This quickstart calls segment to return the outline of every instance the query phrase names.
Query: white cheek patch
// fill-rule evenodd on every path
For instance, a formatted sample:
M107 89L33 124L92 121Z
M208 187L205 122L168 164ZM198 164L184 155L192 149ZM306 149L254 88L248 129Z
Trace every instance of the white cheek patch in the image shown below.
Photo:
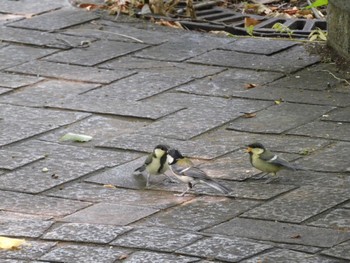
M168 164L169 164L173 163L174 159L173 157L168 154L167 156L167 160Z

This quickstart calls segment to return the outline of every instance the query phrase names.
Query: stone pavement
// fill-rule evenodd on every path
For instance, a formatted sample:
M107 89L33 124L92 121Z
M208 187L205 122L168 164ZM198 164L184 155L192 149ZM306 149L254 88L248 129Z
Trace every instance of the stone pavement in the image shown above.
M350 79L350 72L341 72L332 64L322 64L318 56L310 55L302 44L294 41L247 38L228 38L161 27L144 21L122 16L117 20L104 14L75 9L65 0L2 0L0 4L0 157L0 235L27 239L29 245L13 251L0 251L0 263L47 262L134 262L269 262L306 262L311 263L350 262L350 88L342 79ZM144 160L144 156L159 142L178 147L185 155L194 159L210 175L233 189L233 196L223 196L202 185L184 197L174 197L186 186L165 181L163 177L152 177L152 189L144 189L145 178L131 176L131 172ZM245 145L258 140L304 169L296 172L281 171L280 180L269 184L254 178L259 172L251 167L247 155L242 151ZM60 137L69 132L91 135L93 139L87 143L61 142Z

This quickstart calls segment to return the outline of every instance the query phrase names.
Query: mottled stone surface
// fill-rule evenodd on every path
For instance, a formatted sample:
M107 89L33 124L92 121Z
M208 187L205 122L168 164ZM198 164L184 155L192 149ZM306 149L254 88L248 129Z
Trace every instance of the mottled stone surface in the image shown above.
M16 259L16 258L24 260L29 260L29 262L32 262L32 260L39 259L42 255L46 253L56 245L56 243L54 242L31 241L30 241L27 241L27 245L23 245L20 250L0 250L0 258L6 259Z
M343 259L348 260L350 260L350 241L348 241L329 249L322 252L322 254L332 256Z
M45 158L45 155L32 153L33 154L22 153L24 152L18 151L4 150L0 150L0 168L3 169L11 170L41 159Z
M343 229L346 231L350 229L350 210L346 209L343 209L339 208L322 215L321 217L316 220L309 223L307 224L310 225L324 227L335 229Z
M50 0L43 0L39 3L35 1L28 0L24 0L20 2L16 1L4 1L1 6L1 11L6 13L25 14L38 14L59 8L64 7L68 7L69 5L67 2L63 1L57 1L53 2Z
M349 107L345 108L339 108L331 112L328 116L323 116L325 117L321 120L327 120L339 122L350 122L350 117L348 113Z
M44 79L43 78L31 76L27 76L19 75L15 74L5 73L0 72L0 86L9 88L13 89L18 88L24 86L31 85L40 81Z
M36 219L26 219L8 218L8 216L5 220L5 218L0 218L0 231L1 235L17 237L26 237L37 238L41 236L53 223L52 221L47 221Z
M181 263L198 262L202 262L197 260L199 260L199 258L194 257L190 257L173 254L169 254L145 251L138 251L133 253L122 262L133 263L161 263L165 262L172 263Z

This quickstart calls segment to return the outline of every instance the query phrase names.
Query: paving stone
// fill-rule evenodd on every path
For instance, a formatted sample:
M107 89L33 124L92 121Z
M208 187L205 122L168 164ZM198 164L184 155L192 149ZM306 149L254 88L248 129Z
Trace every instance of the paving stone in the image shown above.
M0 169L14 170L14 169L38 160L45 158L45 155L35 154L27 154L20 151L2 150L0 150Z
M86 113L76 113L53 110L36 109L32 108L23 107L6 105L0 104L0 125L1 129L6 136L1 138L0 139L0 145L3 145L33 136L59 127L71 123L88 116Z
M43 80L43 78L31 76L20 75L5 73L0 72L0 86L9 88L14 89L25 86L31 85ZM1 36L1 32L0 34Z
M323 228L292 224L271 221L242 218L235 218L204 231L209 233L222 234L230 236L251 238L255 240L263 240L283 243L296 244L327 248L349 239L350 233Z
M223 197L204 196L206 197L198 197L179 206L174 207L136 223L137 226L147 226L168 227L177 229L189 229L194 231L206 228L210 226L215 225L228 220L257 205L260 203L256 201L240 200L235 200Z
M307 104L282 103L282 104L273 106L267 109L261 111L257 113L256 117L252 118L241 118L234 121L231 124L228 128L235 130L248 132L275 133L279 134L291 129L299 126L309 122L321 116L333 108L327 106L305 105ZM274 122L271 122L271 116L274 116ZM306 116L305 112L309 113ZM266 125L267 122L270 125Z
M43 0L39 2L41 3L31 0L23 0L19 2L17 1L4 1L1 6L1 11L5 13L21 14L28 15L33 14L37 14L60 8L65 6L69 6L68 2L64 1L55 1L54 3L50 0Z
M316 215L332 207L349 199L350 192L348 189L334 188L329 188L314 186L302 186L302 187L286 194L251 210L243 214L243 216L248 217L280 221L296 223L300 223L311 217Z
M1 88L0 86L0 95L11 91L11 89L7 88Z
M350 241L348 241L334 247L324 251L321 253L323 254L340 258L348 260L350 260Z
M132 205L125 205L106 203L99 203L85 209L79 211L73 214L62 219L62 220L66 222L85 223L100 224L113 225L127 225L140 219L148 216L159 211L152 208Z
M34 262L32 260L38 259L40 257L44 254L48 252L51 248L55 246L56 242L45 242L31 241L27 241L28 245L23 245L20 250L0 250L0 258L9 259L15 259L30 260L30 262Z
M320 171L325 172L323 171L336 172L350 172L350 165L347 158L348 152L349 146L350 148L350 143L346 142L339 142L335 144L313 154L305 157L302 159L297 161L298 165L302 167L306 167L311 170Z
M161 263L165 262L170 263L181 263L198 262L199 259L194 257L190 257L172 254L169 254L146 251L139 251L132 253L129 257L124 260L123 261L123 262L130 263Z
M49 48L43 49L34 47L26 46L20 46L10 45L0 49L0 69L4 69L18 65L22 64L22 63L37 59L43 57L52 53L56 50L52 49L47 49Z
M46 31L53 31L61 29L91 21L99 17L91 12L81 12L81 10L70 8L64 8L58 10L36 16L32 17L32 18L14 22L8 25L14 27L32 29Z
M118 79L125 77L132 74L132 72L106 70L73 65L68 65L50 62L42 61L37 61L33 62L30 62L8 69L8 71L34 75L39 76L43 76L56 78L70 80L83 81L95 83L103 83L107 84Z
M198 241L188 246L181 249L177 250L178 253L183 253L189 255L204 257L208 257L226 261L231 262L237 262L247 257L252 256L263 251L271 248L271 246L254 242L241 238L212 237L210 237Z
M110 242L119 236L126 232L131 230L131 227L118 227L110 225L84 224L78 223L66 223L52 229L43 236L43 239L66 241L80 242L99 243L105 244Z
M327 121L344 122L350 122L350 114L349 116L350 107L346 107L348 108L338 108L328 114L328 116L324 116L322 119L322 120Z
M304 125L290 131L288 131L288 134L300 135L314 137L329 139L341 140L346 141L350 141L350 123L339 123L341 122L336 123L327 121L316 121L314 122L308 123Z
M165 43L158 46L152 47L142 51L135 54L138 57L159 60L174 61L178 62L186 60L218 47L219 46L232 42L232 40L223 38L212 37L206 36L205 38L198 34L187 34L185 33L170 42ZM209 65L214 63L206 63Z
M280 73L270 72L265 72L252 70L238 69L232 70L230 69L216 75L207 77L203 79L194 81L184 85L176 89L180 91L194 94L216 96L230 97L231 96L240 96L240 94L246 93L246 89L245 85L254 84L258 87L262 85L273 81L283 76L284 75Z
M67 49L80 46L82 42L91 42L95 40L94 38L74 36L44 32L37 31L18 28L6 27L0 27L0 39L7 42L32 45L44 47L48 47L62 49Z
M340 263L342 261L337 261L333 259L331 259L316 255L312 255L305 253L290 250L278 249L276 250L270 251L266 253L264 253L254 257L247 260L242 261L242 263L250 263L269 262L270 263L288 262L292 259L296 262L311 263L335 263L339 262Z
M336 229L342 229L346 230L350 229L350 210L346 209L335 209L324 215L323 215L315 221L308 223L308 225L310 225L324 227Z
M115 248L105 247L77 245L64 245L55 248L49 252L39 258L42 260L53 262L65 262L88 263L93 263L97 262L102 263L111 263L115 262L118 258L123 257L128 253L124 250Z
M254 54L271 55L275 53L280 52L289 48L293 46L297 45L297 43L293 41L280 40L265 38L258 39L252 38L240 38L235 41L222 47L224 49L232 50L245 53Z
M133 248L148 249L158 251L163 251L172 252L176 250L191 244L196 241L202 237L201 235L189 233L184 231L175 230L175 229L164 228L146 227L147 228L136 229L119 237L110 244L113 245Z
M237 68L244 68L248 69L274 71L287 73L291 73L313 64L319 61L319 58L308 54L302 46L298 45L271 56L242 53L232 51L218 50L214 50L207 52L189 60L189 62L196 63L219 66L223 66Z
M110 188L99 185L87 183L76 183L65 187L62 189L52 191L46 195L64 198L93 202L110 202L120 204L134 205L150 207L158 209L163 209L177 205L185 202L193 198L188 196L184 197L178 197L171 193L164 191L153 191L149 190L141 191L129 190L117 188Z
M111 41L98 41L91 43L87 48L76 48L56 53L45 58L45 60L76 65L93 66L120 56L123 56L136 51L147 47L148 46L140 43L117 42Z
M0 219L0 229L1 235L17 237L26 237L37 238L41 236L53 223L54 222L50 221L22 219L7 218L7 220Z
M0 191L0 196L2 201L0 204L0 209L2 210L25 213L45 215L52 216L61 216L73 213L76 211L88 206L90 203L85 202L75 201L58 198L33 195L22 193L18 193L6 191Z
M38 85L28 87L23 89L19 92L13 93L0 97L0 102L19 105L27 106L31 106L42 107L47 105L51 101L57 101L58 98L62 100L71 96L80 94L97 87L97 84L92 84L72 82L57 80L50 80L43 82L36 84Z
M110 61L108 61L99 65L99 68L102 68L118 70L121 69L126 70L143 70L141 71L148 70L169 70L174 69L177 67L181 67L182 63L178 63L165 61L157 61L157 63L154 63L154 60L150 59L146 59L135 57L131 55L126 55L128 56L119 57Z
M290 250L294 251L305 252L309 254L315 254L321 251L323 249L321 248L312 246L308 246L295 244L283 243L279 243L268 241L264 241L266 244L274 246L276 248L280 248L286 250Z
M10 259L6 259L0 258L1 262L4 263L29 263L29 261L20 260ZM38 261L30 261L30 263L41 263Z

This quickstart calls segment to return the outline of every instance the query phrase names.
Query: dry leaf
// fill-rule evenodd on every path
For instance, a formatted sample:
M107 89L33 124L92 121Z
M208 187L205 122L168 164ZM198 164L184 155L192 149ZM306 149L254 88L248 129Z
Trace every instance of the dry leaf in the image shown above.
M108 188L114 189L117 187L111 184L106 184L104 185L103 186L103 187Z
M179 22L175 21L167 21L162 19L160 20L155 22L155 24L165 26L171 27L172 28L183 29L182 25Z
M244 113L243 117L246 118L251 118L256 117L256 113Z
M244 19L244 23L245 27L254 26L262 22L263 21L255 19L253 18L247 17Z
M257 87L257 84L249 83L248 83L243 86L247 89L251 89Z
M299 234L297 234L290 237L293 239L297 239L301 238L301 235Z
M280 100L276 100L273 102L277 105L280 105L283 101L283 99L278 99Z
M0 249L9 250L14 250L19 249L19 247L25 243L27 242L23 239L17 239L4 237L0 236Z
M118 259L121 260L127 259L128 257L128 255L127 254L124 254L120 255Z

